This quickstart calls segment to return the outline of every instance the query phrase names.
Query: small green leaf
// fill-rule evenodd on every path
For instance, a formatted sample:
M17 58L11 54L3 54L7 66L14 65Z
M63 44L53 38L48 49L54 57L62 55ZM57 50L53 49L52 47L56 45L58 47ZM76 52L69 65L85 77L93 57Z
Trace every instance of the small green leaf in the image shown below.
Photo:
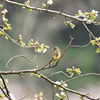
M28 11L32 12L32 9L28 9Z
M4 94L0 94L0 98L3 100L5 96Z
M4 87L3 83L0 83L1 86Z
M4 7L2 6L4 5L0 4L0 8Z
M35 74L35 76L37 76L38 78L42 77L38 74Z
M81 100L82 98L82 96L78 94L78 96Z
M38 65L36 67L38 70Z
M21 72L20 75L23 75L23 72Z
M100 48L97 48L96 51L96 53L99 53L100 52Z
M6 36L5 37L8 41L8 37Z
M71 75L74 73L70 72L68 73Z

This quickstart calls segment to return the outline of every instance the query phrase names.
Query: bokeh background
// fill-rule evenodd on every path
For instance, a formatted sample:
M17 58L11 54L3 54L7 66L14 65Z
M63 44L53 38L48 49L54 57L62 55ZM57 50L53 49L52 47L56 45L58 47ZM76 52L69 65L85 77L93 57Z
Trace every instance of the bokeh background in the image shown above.
M6 18L8 18L10 25L11 23L12 30L7 32L12 38L17 39L19 34L21 34L23 38L23 43L24 41L27 45L29 40L33 39L34 41L38 41L39 43L43 43L50 46L49 50L44 54L38 54L37 58L36 59L33 63L28 62L26 59L22 58L17 58L13 60L9 63L8 68L5 70L16 70L29 69L35 69L38 64L39 68L43 67L45 64L49 62L53 47L58 46L61 50L62 53L67 46L70 39L70 35L75 38L74 39L72 43L73 44L80 45L84 45L88 43L89 41L89 35L85 28L84 27L81 22L73 20L74 19L67 18L67 20L72 20L76 27L72 30L70 26L65 26L64 21L66 19L62 16L54 14L55 19L52 18L52 13L33 11L28 13L28 9L22 9L22 7L16 5L8 4L4 2L0 1L0 4L3 4L3 8L0 9L1 12L3 9L7 9L8 13L6 14ZM52 73L62 70L62 71L66 72L66 68L71 68L69 67L75 66L76 68L80 68L82 72L82 74L87 73L100 73L100 54L95 54L96 46L92 46L91 43L88 47L84 48L69 48L61 60L56 68L42 71L40 72L48 76ZM30 77L30 74L24 74L23 76L24 80L20 77L17 75L13 75L3 76L9 80L8 87L9 89L14 95L17 100L26 96L27 96L26 100L28 98L33 98L35 93L40 94L38 93L43 92L45 98L49 100L51 100L52 92L52 88L51 84L50 84L43 79L38 79L36 76ZM0 36L0 70L3 71L7 62L12 56L19 55L24 55L30 58L30 59L34 59L35 54L34 49L34 48L27 49L18 47L18 46L10 41L5 39ZM83 92L90 92L91 96L98 98L100 97L100 77L91 75L91 76L84 77L68 82L68 88ZM78 14L78 10L82 10L84 12L91 12L94 8L96 11L100 11L100 0L67 0L67 2L65 8L63 12L72 15ZM61 11L62 8L66 0L54 0L54 4L49 8L53 10ZM100 36L100 26L91 25L87 25L94 35L96 37ZM37 7L41 7L42 3L47 3L47 0L30 0L31 4L31 6ZM53 76L51 79L55 81L67 80L70 79L61 74L60 74ZM73 94L68 93L69 95L70 100L79 100L78 96ZM24 0L11 0L22 3L27 2ZM0 22L1 26L3 24L1 16L0 17ZM97 21L100 17L100 14L98 14L98 16ZM58 98L54 98L56 99L58 100ZM47 7L49 6L48 4Z

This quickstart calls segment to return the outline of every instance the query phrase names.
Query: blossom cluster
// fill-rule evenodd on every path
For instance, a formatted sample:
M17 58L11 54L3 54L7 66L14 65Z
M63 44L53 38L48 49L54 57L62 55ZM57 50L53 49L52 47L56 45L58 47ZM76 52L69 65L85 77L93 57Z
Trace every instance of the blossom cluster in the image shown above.
M44 43L40 44L38 43L40 42L36 41L34 43L33 39L31 39L28 44L28 46L34 46L35 50L35 52L40 53L45 53L49 47L50 46L45 45ZM19 43L23 46L25 46L25 44L22 40L22 35L19 35L18 39Z
M67 87L67 84L66 83L62 81L60 82L61 81L57 81L54 83L58 84L53 86L55 87L53 88L55 88L61 91L60 95L59 93L54 94L61 100L62 100L66 97L66 93L65 95L64 89L58 86L57 85L61 85L61 86L66 87Z
M91 43L93 46L96 45L98 46L96 50L96 53L100 53L100 44L99 40L100 42L100 37L97 38L97 36L95 40L91 40Z
M84 13L80 10L78 10L78 14L74 15L79 18L79 17L83 19L85 21L87 22L85 23L91 24L91 22L93 22L96 18L98 15L98 11L95 11L94 9L90 12L84 12Z
M67 68L66 71L67 73L68 71L71 76L75 73L79 74L77 75L81 74L80 68L75 68L74 66L71 68Z
M73 24L71 20L70 21L66 21L63 23L67 26L68 25L70 25L73 30L75 26L75 24Z
M0 31L0 35L1 35L7 39L8 39L8 38L4 32L6 30L11 30L12 29L9 23L8 24L8 20L5 16L8 11L6 10L8 9L5 9L1 11L2 20L4 23L4 25L2 25L3 30L2 28ZM0 8L4 6L0 5Z

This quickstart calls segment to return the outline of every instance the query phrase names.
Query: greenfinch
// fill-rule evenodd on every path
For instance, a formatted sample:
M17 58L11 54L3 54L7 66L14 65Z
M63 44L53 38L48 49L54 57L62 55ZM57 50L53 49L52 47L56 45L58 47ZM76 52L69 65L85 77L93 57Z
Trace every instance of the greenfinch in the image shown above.
M59 48L58 47L54 47L53 50L54 51L51 56L51 59L49 63L49 67L51 67L51 64L58 61L59 60L61 56L61 52Z

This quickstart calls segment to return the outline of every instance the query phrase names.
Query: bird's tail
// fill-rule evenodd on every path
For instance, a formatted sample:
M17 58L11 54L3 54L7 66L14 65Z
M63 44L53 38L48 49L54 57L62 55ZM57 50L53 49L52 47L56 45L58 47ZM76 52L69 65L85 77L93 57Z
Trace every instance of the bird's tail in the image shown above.
M53 59L51 59L51 61L49 63L49 67L51 67L52 62L53 64Z
M49 63L49 67L51 67L51 60Z

